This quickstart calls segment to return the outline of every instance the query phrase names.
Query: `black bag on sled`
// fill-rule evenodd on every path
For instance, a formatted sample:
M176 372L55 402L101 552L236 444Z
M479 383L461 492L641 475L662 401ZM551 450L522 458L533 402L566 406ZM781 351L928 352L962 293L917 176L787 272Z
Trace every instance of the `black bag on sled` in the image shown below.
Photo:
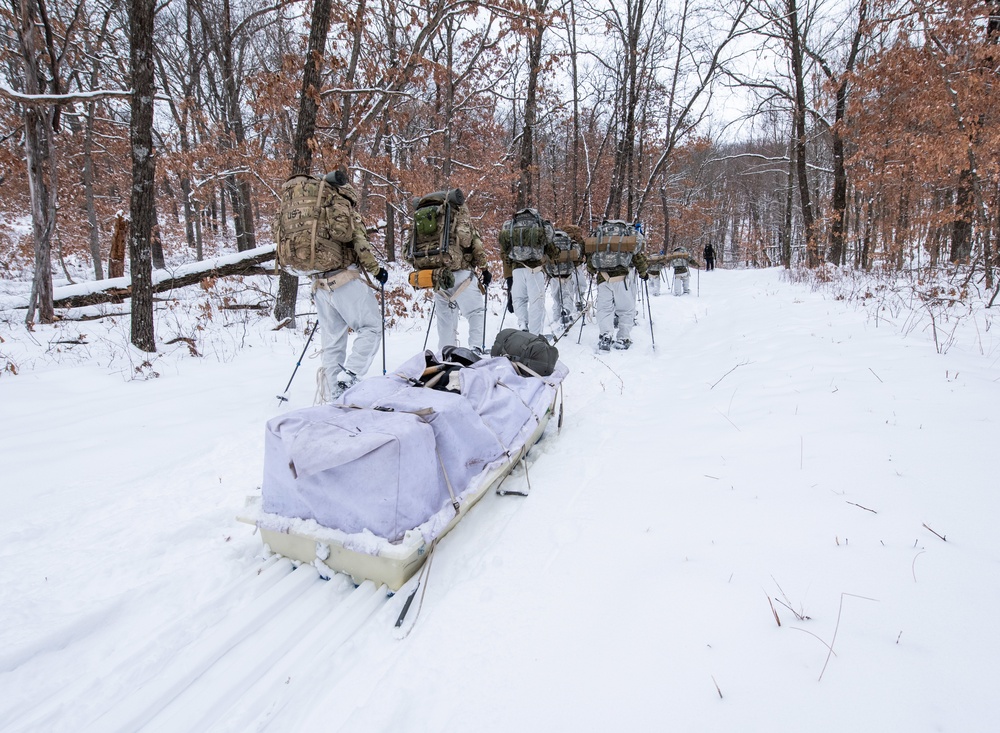
M491 356L506 356L513 362L521 364L541 376L548 376L552 374L559 356L557 348L551 344L542 336L511 328L499 332L491 349Z

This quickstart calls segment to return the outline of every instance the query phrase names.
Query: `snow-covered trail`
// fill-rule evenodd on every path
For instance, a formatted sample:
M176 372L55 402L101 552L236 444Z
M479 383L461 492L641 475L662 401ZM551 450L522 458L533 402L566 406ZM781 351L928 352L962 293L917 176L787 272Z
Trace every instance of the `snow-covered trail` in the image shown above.
M150 731L416 731L599 730L673 725L686 730L991 730L1000 713L994 694L1000 637L990 620L1000 602L1000 548L993 525L1000 500L987 481L1000 386L992 333L981 334L979 344L938 355L926 336L910 336L850 305L781 281L777 270L700 273L700 295L653 298L654 352L646 316L640 317L631 351L597 355L593 325L558 342L570 372L565 383L566 422L532 450L529 498L488 496L437 548L419 620L404 641L392 627L409 586L391 599L381 590L259 558L260 540L234 517L259 482L264 421L279 411L311 404L315 359L304 362L285 407L276 403L303 344L301 334L253 332L230 360L193 359L179 352L159 356L157 380L123 382L118 372L92 363L50 364L0 383L0 442L6 455L0 501L0 730L127 730L146 720ZM424 334L420 325L390 334L389 367L420 350ZM507 480L526 488L521 471Z

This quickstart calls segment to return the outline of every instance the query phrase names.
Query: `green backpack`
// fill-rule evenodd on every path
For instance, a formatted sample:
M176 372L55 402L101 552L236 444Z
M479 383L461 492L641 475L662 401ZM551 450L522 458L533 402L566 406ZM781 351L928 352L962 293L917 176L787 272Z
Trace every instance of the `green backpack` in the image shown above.
M307 175L297 175L289 178L282 186L279 214L274 221L273 232L277 248L278 264L289 274L303 276L344 268L352 262L350 251L354 233L354 223L357 194L348 182L341 186L334 186L325 179Z
M414 199L414 218L406 259L416 270L446 268L453 271L463 268L463 253L471 248L473 228L471 217L460 188L431 193Z

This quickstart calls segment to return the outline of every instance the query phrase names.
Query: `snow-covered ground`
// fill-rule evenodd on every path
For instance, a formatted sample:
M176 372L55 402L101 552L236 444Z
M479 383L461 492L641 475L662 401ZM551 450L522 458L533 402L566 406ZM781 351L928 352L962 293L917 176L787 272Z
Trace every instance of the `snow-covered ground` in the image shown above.
M252 527L235 521L247 496L259 491L265 421L281 411L312 405L317 361L312 346L283 404L274 399L284 388L306 339L250 310L222 310L204 295L158 310L159 352L149 358L129 348L127 316L23 329L23 311L0 310L0 729L7 731L393 731L919 731L992 732L999 727L1000 495L996 487L997 406L1000 402L1000 344L991 314L982 310L932 331L928 313L865 305L785 281L779 269L696 274L691 296L651 299L655 351L645 315L633 332L633 350L597 356L593 325L558 342L566 366L565 423L534 448L529 497L488 495L436 549L416 622L405 639L393 625L413 581L395 596L266 558ZM390 368L421 350L426 322L416 318L389 331L386 359ZM5 303L24 297L5 282ZM487 332L499 327L499 300ZM507 481L528 486L521 471Z

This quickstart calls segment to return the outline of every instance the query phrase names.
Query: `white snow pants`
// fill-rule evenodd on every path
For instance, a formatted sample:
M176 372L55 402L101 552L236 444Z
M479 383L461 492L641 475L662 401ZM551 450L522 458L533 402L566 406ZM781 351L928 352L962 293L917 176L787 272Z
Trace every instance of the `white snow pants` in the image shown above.
M690 271L682 273L677 273L675 270L673 281L673 295L677 296L690 293L689 285L690 281Z
M469 331L468 348L483 347L484 331L485 299L472 272L468 270L454 271L455 284L451 289L444 291L434 290L435 312L439 344L438 351L449 345L459 345L458 334L459 314L469 321ZM473 279L455 296L464 282Z
M608 334L615 336L614 318L618 315L618 325L616 338L621 339L629 338L634 322L636 311L634 286L630 289L625 279L612 281L605 281L599 276L595 306L598 325L601 335Z
M651 297L658 296L660 295L661 281L662 276L660 271L656 273L649 273L648 284L648 292Z
M578 271L566 277L551 277L549 284L550 295L552 299L552 321L557 324L561 324L561 317L564 311L571 320L579 310L577 305L583 301L584 295L581 287L582 283Z
M542 334L545 318L544 308L545 302L545 277L542 267L535 268L519 267L512 271L512 285L511 292L514 310L520 328L534 334Z
M320 326L322 363L329 388L333 391L336 386L336 378L342 368L354 373L359 378L363 377L369 369L379 345L381 330L381 317L377 299L362 279L354 279L333 290L317 288L314 295ZM348 329L354 330L356 334L351 352L347 357Z

